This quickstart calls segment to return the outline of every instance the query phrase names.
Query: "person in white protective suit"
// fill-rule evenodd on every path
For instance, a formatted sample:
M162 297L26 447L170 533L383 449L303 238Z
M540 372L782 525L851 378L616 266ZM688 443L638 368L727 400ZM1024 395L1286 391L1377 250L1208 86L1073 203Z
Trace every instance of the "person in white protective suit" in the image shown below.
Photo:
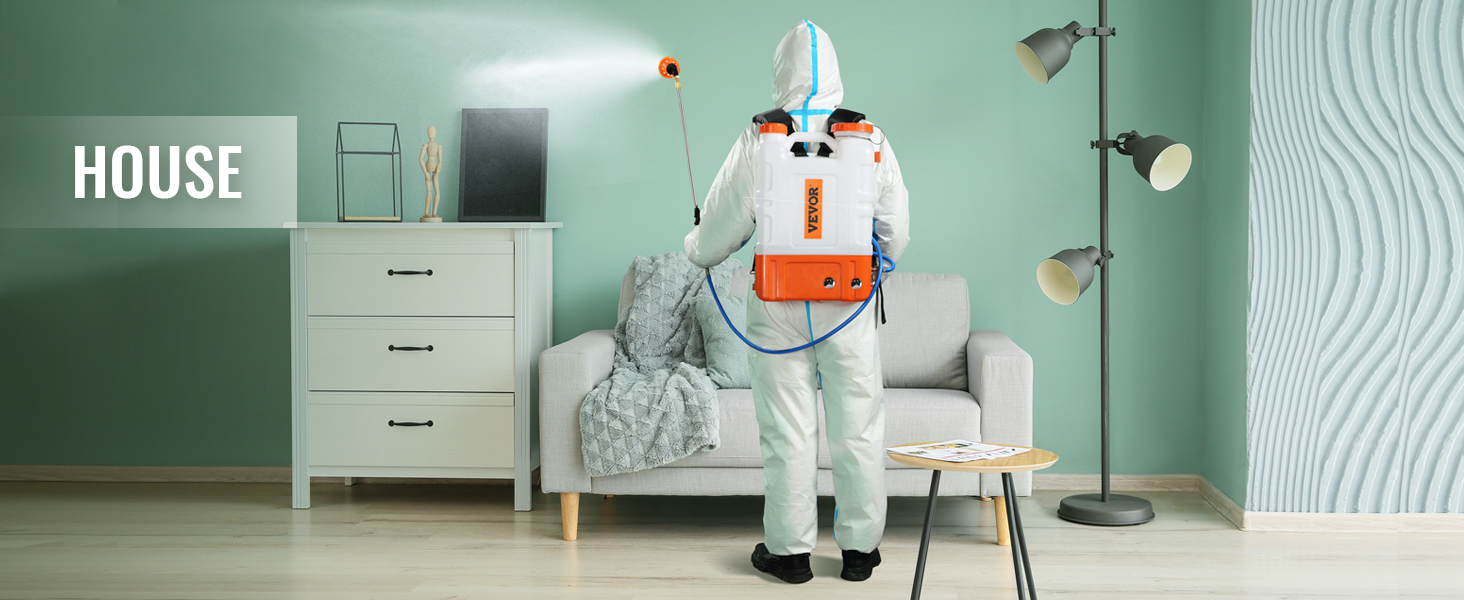
M793 584L812 578L808 565L817 535L816 491L818 436L817 389L821 381L837 508L834 531L844 558L843 578L857 582L868 578L880 560L878 550L887 517L884 457L885 412L875 310L866 310L843 330L813 348L779 356L749 350L752 382L766 482L764 518L765 543L757 545L752 558L756 567ZM834 46L823 30L805 19L785 35L773 55L774 105L788 112L799 131L825 131L826 121L844 98ZM743 132L721 168L707 196L701 223L685 238L685 249L692 263L709 269L742 247L754 233L754 154L759 134L756 123ZM860 307L858 302L764 302L749 292L746 327L748 340L764 348L781 349L802 345L833 329ZM882 159L876 165L875 235L885 256L898 261L908 243L908 196L895 155L881 130L873 133Z

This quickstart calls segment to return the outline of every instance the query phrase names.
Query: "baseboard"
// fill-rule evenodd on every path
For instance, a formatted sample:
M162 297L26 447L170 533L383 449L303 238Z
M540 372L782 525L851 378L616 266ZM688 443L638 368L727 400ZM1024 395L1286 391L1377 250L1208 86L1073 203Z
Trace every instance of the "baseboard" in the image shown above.
M1219 513L1239 529L1250 532L1404 533L1464 533L1464 513L1411 513L1389 514L1260 512L1246 510L1201 475L1111 475L1109 488L1116 492L1197 492ZM1100 484L1099 476L1092 474L1056 474L1034 473L1033 490L1060 491L1097 490Z
M0 465L0 481L65 482L168 483L291 483L291 468L280 466L89 466L67 465ZM356 477L354 483L400 484L467 484L512 485L511 479L407 478ZM337 477L313 477L311 483L342 484L345 478Z
M1395 514L1267 512L1247 511L1202 476L1189 474L1171 475L1111 475L1109 488L1116 492L1197 492L1218 512L1238 528L1248 532L1410 533L1464 533L1464 513L1405 513ZM291 483L291 468L280 466L88 466L66 465L0 465L0 481L64 482L171 483ZM1033 473L1033 489L1047 491L1096 491L1101 485L1097 474L1067 474ZM430 478L358 478L355 483L402 484L468 484L511 485L513 480ZM342 484L341 477L312 477L312 483Z
M1190 474L1164 474L1160 475L1110 475L1110 490L1117 492L1190 492L1199 491L1201 476ZM1101 476L1096 474L1033 473L1033 489L1047 491L1098 491L1101 486Z
M1248 532L1301 532L1336 533L1464 533L1464 513L1401 513L1387 514L1365 513L1304 513L1245 511L1243 529Z
M79 465L0 465L0 481L74 482L179 483L287 483L291 481L290 467L268 466L101 466Z
M1401 513L1387 514L1365 513L1312 513L1247 511L1205 478L1199 477L1199 492L1218 512L1240 529L1247 532L1379 533L1464 533L1464 513Z
M1226 494L1220 490L1204 477L1198 477L1199 491L1204 499L1223 516L1239 529L1245 530L1245 512L1243 508Z
M140 482L215 483L290 483L291 468L282 466L88 466L66 465L0 465L0 481ZM1118 492L1182 492L1199 490L1201 478L1197 475L1111 475L1109 488ZM1055 491L1097 491L1101 484L1097 474L1060 474L1034 473L1033 489ZM359 483L506 483L512 480L416 478L354 478ZM317 483L342 483L341 477L316 477L311 480Z

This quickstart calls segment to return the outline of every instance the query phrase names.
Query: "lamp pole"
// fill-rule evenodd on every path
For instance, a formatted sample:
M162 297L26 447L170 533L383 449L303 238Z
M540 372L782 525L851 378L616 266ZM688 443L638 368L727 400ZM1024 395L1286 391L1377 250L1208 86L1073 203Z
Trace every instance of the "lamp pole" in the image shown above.
M1108 239L1108 198L1109 194L1108 137L1108 35L1099 35L1099 144L1099 179L1100 277L1100 340L1101 384L1101 487L1102 502L1107 503L1110 499L1110 451L1109 428L1110 389L1109 342L1110 325L1109 314L1109 264L1111 256ZM1099 0L1098 28L1107 28L1107 0Z

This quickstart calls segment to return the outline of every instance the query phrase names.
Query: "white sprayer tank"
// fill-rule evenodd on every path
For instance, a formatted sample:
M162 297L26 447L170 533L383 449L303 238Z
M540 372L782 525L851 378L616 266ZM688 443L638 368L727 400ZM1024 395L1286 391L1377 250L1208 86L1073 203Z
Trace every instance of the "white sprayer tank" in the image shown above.
M763 124L755 154L756 165L754 190L756 230L754 290L763 301L815 300L861 302L872 292L872 243L874 203L874 168L879 159L877 149L871 138L874 127L867 123L837 123L832 135L813 132L787 133L784 124ZM804 142L808 155L800 157L792 149L796 142ZM818 156L821 143L832 151L828 157Z

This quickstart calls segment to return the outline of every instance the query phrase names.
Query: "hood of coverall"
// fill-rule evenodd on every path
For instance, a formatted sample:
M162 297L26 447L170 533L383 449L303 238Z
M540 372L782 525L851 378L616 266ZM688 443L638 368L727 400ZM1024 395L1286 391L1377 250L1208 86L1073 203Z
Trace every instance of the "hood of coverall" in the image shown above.
M774 105L790 113L801 131L821 131L828 115L842 102L843 90L835 49L828 35L818 26L807 20L803 20L786 34L776 48L772 63Z

